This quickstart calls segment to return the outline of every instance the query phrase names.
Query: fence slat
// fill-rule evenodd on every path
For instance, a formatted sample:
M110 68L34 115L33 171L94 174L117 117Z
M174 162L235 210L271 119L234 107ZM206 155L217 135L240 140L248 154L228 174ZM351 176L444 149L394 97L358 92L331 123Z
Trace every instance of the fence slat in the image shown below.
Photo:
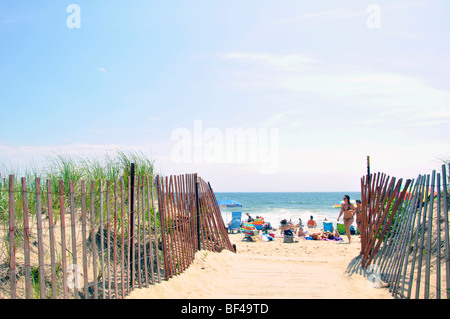
M82 220L82 232L83 260L83 264L84 286L84 298L87 299L88 297L88 287L89 283L88 270L87 245L87 227L86 204L86 187L85 182L83 179L81 182L81 198Z
M125 217L124 219L125 212L125 208L124 187L124 180L122 179L120 180L121 194L121 223L122 221L121 228L121 279L122 299L126 298L125 297L125 273L125 240Z
M142 223L142 227L143 249L143 259L144 269L145 281L145 285L148 289L149 285L148 270L147 249L146 239L147 237L147 233L145 230L146 226L145 219L146 215L145 202L145 195L144 180L142 176L140 178L141 200Z
M441 185L441 177L440 173L437 173L436 181L437 187L437 235L436 244L437 250L436 248L437 253L436 260L438 261L436 267L436 297L437 299L441 299L441 265L440 261L441 259L441 235L440 237L441 231Z
M449 203L448 202L448 195L449 197L448 191L446 165L442 165L443 190L444 219L445 239L444 237L445 253L446 275L446 289L447 293L446 295L447 299L450 299L450 256L449 233L449 226L448 207ZM450 163L449 165L449 175L450 173Z
M96 241L96 236L95 213L95 183L93 180L91 183L91 190L90 194L91 204L90 202L91 208L90 206L91 214L91 231L92 253L93 276L94 283L93 287L94 293L94 299L98 299L98 276L97 261L98 251Z
M53 213L53 209L52 205L53 205L51 189L51 181L47 178L47 202L49 222L50 247L51 261L51 270L52 292L52 299L56 299L57 295L56 272L56 264L55 249L54 220Z
M151 203L150 190L152 189L152 185L150 182L149 176L146 176L145 180L147 187L146 186L147 192L146 196L147 200L148 222L148 227L149 249L149 254L150 276L151 276L150 280L153 286L155 283L154 260L154 256L153 245L154 242L152 230L152 214L155 214Z
M76 208L75 203L74 182L69 180L70 202L71 225L72 250L72 257L74 276L74 295L75 299L79 299L79 294L78 287L79 285L78 280L79 276L78 269L79 269L77 255L77 247L76 224Z
M36 211L37 221L38 243L38 248L39 270L40 292L40 298L45 300L45 273L44 254L43 233L42 218L41 195L41 187L40 178L35 178L36 188Z
M103 207L104 203L103 194L103 181L104 180L100 179L99 184L100 201L99 212L100 234L100 268L102 287L102 299L105 299L106 295L105 280L105 270L104 263L105 259L104 246L104 224Z
M10 258L9 262L10 266L10 281L11 299L16 299L16 272L15 249L15 209L14 205L15 201L14 202L15 180L14 175L10 175L9 178L9 240Z
M118 299L119 297L118 293L117 274L117 247L118 215L118 195L117 191L118 191L117 181L118 180L114 181L114 232L113 253L113 262L114 268L113 266L114 284L115 298Z
M159 257L159 240L157 222L158 221L156 209L160 206L155 205L154 192L153 188L155 187L153 186L157 186L153 176L152 175L151 182L151 188L152 208L154 216L153 217L154 225L155 245L155 256L157 264L158 283L161 283L160 258ZM158 209L159 213L161 214L160 210ZM158 188L155 190L158 191Z
M66 299L68 298L67 272L67 267L66 244L66 235L65 230L66 226L65 221L65 216L66 212L65 212L64 189L64 184L63 180L59 180L59 193L60 211L60 215L61 237L61 249L62 263L63 285L63 298Z
M424 293L425 295L425 299L429 299L430 287L430 278L431 256L432 253L431 250L432 237L433 213L434 193L435 185L436 171L432 171L430 196L431 197L429 205L429 213L427 229L427 233L426 254L426 261L425 284Z
M165 219L164 204L164 200L163 195L164 197L163 187L162 183L163 179L158 175L156 180L157 180L158 197L158 201L160 216L161 237L163 254L164 262L164 275L166 280L169 280L169 272L168 268L169 268L168 262L167 249L166 238Z
M30 231L29 222L28 199L28 193L27 189L26 178L22 176L21 182L22 180L22 196L23 204L24 226L24 250L25 272L25 288L26 294L25 299L31 299L31 274L30 251Z
M110 212L110 182L108 179L106 182L106 211L107 215L106 215L107 237L107 255L106 253L107 263L106 277L107 283L108 299L111 299L111 276L110 263L111 257L110 259L111 252L110 239L111 233Z

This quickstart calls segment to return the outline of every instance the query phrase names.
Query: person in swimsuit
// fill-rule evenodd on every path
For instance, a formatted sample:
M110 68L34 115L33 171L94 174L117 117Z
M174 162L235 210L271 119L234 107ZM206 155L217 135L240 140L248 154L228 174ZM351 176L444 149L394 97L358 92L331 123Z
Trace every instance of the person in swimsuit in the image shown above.
M341 206L341 210L337 220L338 223L342 214L344 214L344 224L349 243L351 243L351 238L350 227L352 224L354 220L355 209L354 205L350 203L350 198L348 195L344 195L344 199L343 197L344 202Z
M294 225L292 223L288 223L286 219L285 219L281 221L280 233L284 233L284 235L291 236L293 236Z
M315 228L317 227L317 223L316 222L313 218L313 216L310 216L310 220L308 220L307 224L308 228Z

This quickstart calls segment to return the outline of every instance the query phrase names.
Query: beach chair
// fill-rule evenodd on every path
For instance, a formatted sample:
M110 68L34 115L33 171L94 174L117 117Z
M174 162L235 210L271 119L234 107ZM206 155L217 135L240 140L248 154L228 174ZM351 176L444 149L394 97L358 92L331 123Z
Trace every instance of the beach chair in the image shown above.
M242 212L232 212L232 218L229 228L228 226L228 230L229 234L230 232L232 233L235 231L239 232L240 226L241 226L241 222Z
M255 227L253 222L243 222L242 226L242 230L244 234L244 239L248 240L252 240L252 236L254 236L254 233Z
M256 220L255 218L254 225L255 223L255 228L258 230L262 230L264 225L263 222L263 220L259 218L257 218Z
M343 235L347 233L346 232L344 224L337 224L337 229L339 233L339 234ZM350 234L353 235L357 235L359 234L359 230L352 225L350 227Z
M338 222L337 227L337 231L340 232L338 233L342 235L346 234L345 224L344 226L344 224L339 224Z
M334 232L334 228L333 227L332 222L323 222L323 229L324 233L326 231L328 231L332 233Z

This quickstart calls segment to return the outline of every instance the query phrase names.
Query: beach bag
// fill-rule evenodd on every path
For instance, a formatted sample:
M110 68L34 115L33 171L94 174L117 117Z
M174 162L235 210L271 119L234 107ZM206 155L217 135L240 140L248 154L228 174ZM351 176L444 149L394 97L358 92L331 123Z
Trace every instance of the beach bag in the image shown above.
M261 236L252 236L251 238L253 242L261 242L262 240Z
M294 241L294 239L293 241L294 237L289 235L285 235L283 239L283 243L293 243Z

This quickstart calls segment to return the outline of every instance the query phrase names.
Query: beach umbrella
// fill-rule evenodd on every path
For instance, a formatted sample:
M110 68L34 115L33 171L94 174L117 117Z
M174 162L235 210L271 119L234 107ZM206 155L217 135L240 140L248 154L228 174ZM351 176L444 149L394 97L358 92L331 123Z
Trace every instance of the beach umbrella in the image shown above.
M227 200L222 200L217 202L218 206L223 208L226 207L241 207L243 206L239 203L233 200L231 200L225 199Z
M342 207L340 206L345 202L343 201L340 202L335 204L334 203L333 207L338 208ZM356 200L351 199L350 202L352 204L356 205Z

